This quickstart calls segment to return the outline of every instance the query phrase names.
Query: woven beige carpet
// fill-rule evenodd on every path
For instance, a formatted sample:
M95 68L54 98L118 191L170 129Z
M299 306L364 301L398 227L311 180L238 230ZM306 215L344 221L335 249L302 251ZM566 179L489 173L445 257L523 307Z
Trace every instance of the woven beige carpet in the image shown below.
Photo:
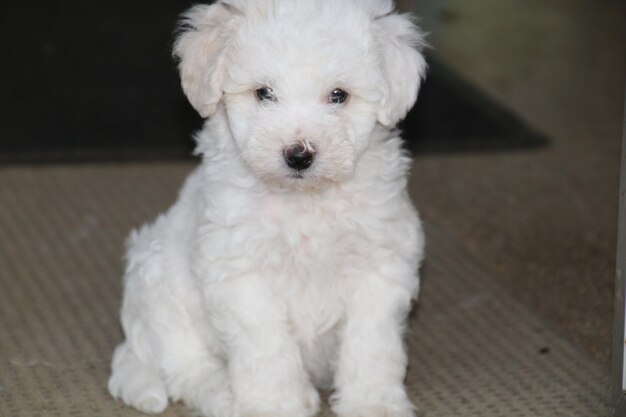
M123 243L127 232L172 204L182 180L193 166L184 163L56 167L7 167L0 169L0 417L106 417L142 415L109 398L106 388L111 351L122 338L117 319L120 301ZM497 287L485 268L433 224L427 224L428 249L423 274L421 299L411 318L409 340L410 366L407 381L411 396L424 417L503 416L529 417L546 416L588 417L608 415L608 371L571 345L545 323ZM192 416L184 406L170 407L164 416Z

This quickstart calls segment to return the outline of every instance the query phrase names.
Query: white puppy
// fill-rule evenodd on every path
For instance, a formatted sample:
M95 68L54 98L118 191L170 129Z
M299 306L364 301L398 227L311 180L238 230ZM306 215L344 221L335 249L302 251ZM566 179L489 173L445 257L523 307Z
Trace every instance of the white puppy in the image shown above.
M407 360L403 345L405 319L418 289L417 269L423 253L423 238L420 223L405 188L410 160L394 127L414 103L426 65L420 52L423 38L407 16L394 14L391 0L221 0L214 4L195 6L185 14L174 52L180 60L182 86L194 108L208 120L196 138L203 161L186 182L175 205L153 223L130 235L121 322L127 339L114 352L109 389L112 395L145 412L162 412L170 400L180 400L207 417L302 417L315 415L319 408L318 387L334 390L331 401L334 412L343 417L410 417L415 413L403 386Z

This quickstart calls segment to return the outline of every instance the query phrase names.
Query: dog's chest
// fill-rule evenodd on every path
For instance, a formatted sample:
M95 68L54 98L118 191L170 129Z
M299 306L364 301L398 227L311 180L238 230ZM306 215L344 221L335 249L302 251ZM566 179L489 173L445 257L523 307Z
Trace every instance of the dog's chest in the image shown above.
M217 281L227 280L232 277L253 276L265 282L279 300L283 300L296 330L300 333L300 338L311 340L338 323L344 315L344 307L358 280L374 268L377 242L367 232L368 214L365 206L338 195L323 199L310 198L302 199L287 195L261 197L245 204L245 210L223 209L208 212L210 222L198 230L202 249L201 263L205 266L201 270L205 278Z
M238 264L253 269L247 272L260 276L273 291L276 297L283 300L293 324L292 328L299 333L300 338L310 340L331 328L340 321L344 313L345 300L355 283L355 278L363 275L355 271L366 269L373 242L365 238L353 220L356 213L349 206L349 202L338 199L325 201L310 199L303 201L283 196L274 198L270 197L259 200L255 211L250 211L231 231L240 245L237 249L246 261Z
M266 245L259 245L265 249L258 252L258 261L268 273L265 278L274 290L275 296L283 300L287 308L292 330L297 338L309 343L341 321L344 315L345 293L351 279L347 266L350 262L358 264L357 258L362 255L357 249L360 238L356 230L345 223L343 207L329 207L319 203L315 205L297 204L291 201L282 201L278 199L265 199L260 207L258 228L266 238Z
M259 261L275 271L280 271L294 278L318 278L341 275L351 260L355 266L355 257L365 256L368 244L365 240L361 230L353 220L357 213L351 212L349 203L341 200L336 201L307 199L302 201L291 199L267 197L261 201L257 215L252 218L249 227L252 235L258 235L260 251Z
M365 216L362 209L355 209L353 203L340 198L317 199L313 198L301 199L286 195L272 195L250 201L239 201L237 205L208 208L202 221L196 231L196 242L200 250L198 261L205 265L204 272L210 275L220 274L212 278L219 281L231 274L239 276L250 273L274 276L288 276L290 280L341 275L348 265L354 266L360 263L356 258L367 257L373 242L364 237L364 230L355 219L363 220Z

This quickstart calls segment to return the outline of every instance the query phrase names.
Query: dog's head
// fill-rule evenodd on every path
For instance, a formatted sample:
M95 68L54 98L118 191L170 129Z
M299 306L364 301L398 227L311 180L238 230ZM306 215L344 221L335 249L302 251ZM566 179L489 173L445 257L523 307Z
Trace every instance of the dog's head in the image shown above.
M356 160L367 146L376 122L392 128L414 104L426 65L419 51L424 38L407 16L393 13L393 2L389 0L222 0L212 5L195 6L184 15L179 36L173 51L178 59L183 88L193 107L204 117L209 117L217 111L225 112L232 135L245 163L258 177L271 184L286 187L314 187L347 179L352 175Z

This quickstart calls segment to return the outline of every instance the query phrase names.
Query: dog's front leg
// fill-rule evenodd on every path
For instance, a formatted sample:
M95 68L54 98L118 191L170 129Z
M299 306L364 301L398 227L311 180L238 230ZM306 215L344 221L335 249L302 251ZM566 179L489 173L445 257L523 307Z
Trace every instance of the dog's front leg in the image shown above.
M276 297L259 276L246 276L216 284L209 291L210 297L218 302L212 303L218 308L214 317L214 325L221 335L227 350L229 372L234 395L242 417L308 417L313 415L319 410L319 397L317 392L312 386L303 365L299 346L290 333L286 306L283 301Z
M335 378L335 392L332 399L333 411L341 417L411 417L415 415L414 407L407 397L404 385L407 361L403 343L403 333L406 316L410 308L412 295L417 285L416 277L406 281L414 283L405 285L378 277L369 277L362 280L348 303L347 320L342 335L338 366Z

